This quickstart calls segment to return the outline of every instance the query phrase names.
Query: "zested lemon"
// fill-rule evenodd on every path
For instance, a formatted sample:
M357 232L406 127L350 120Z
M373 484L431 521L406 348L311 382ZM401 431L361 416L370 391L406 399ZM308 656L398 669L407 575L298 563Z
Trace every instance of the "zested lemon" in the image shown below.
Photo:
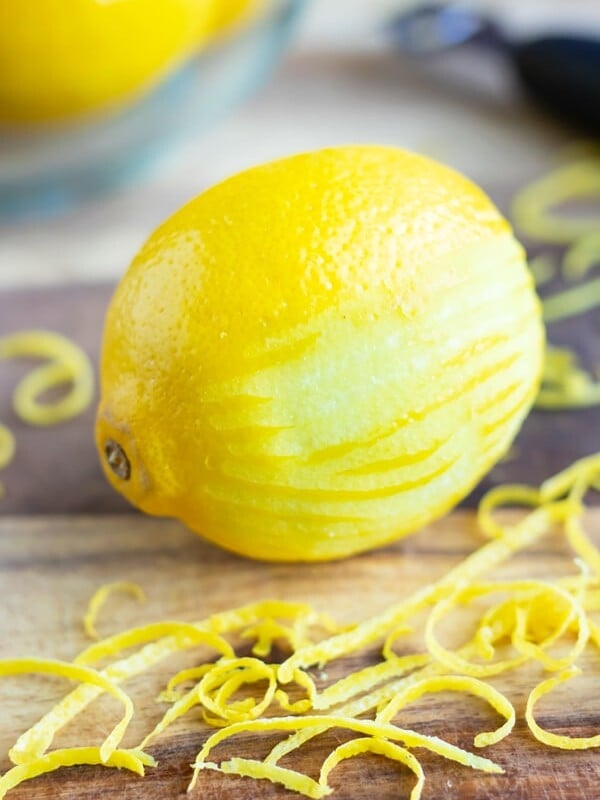
M113 486L147 513L177 517L203 536L236 553L269 560L322 560L342 557L383 544L411 532L452 508L508 449L538 390L544 339L539 306L521 248L499 211L477 187L455 172L428 159L392 147L358 146L328 149L287 158L243 172L201 194L158 228L137 255L117 290L106 318L101 369L102 395L95 435L105 471Z

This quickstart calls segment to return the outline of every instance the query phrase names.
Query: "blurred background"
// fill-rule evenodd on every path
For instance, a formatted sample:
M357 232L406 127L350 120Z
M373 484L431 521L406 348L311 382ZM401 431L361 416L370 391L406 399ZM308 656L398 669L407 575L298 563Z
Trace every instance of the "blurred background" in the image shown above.
M399 0L300 0L254 9L184 71L188 85L169 78L168 93L159 88L134 111L122 162L110 165L112 121L85 123L83 133L69 125L42 135L11 128L0 135L0 289L118 278L150 231L181 204L212 183L246 166L296 151L349 142L379 142L415 149L452 165L476 180L502 205L516 188L548 167L555 154L582 134L533 105L523 90L507 52L489 43L459 47L445 53L414 57L405 53L389 22L410 5ZM470 3L469 8L499 23L508 39L523 41L553 33L600 38L600 2L594 0L489 0ZM70 194L53 185L42 199L29 203L27 195L38 169L43 178L66 153L74 159L77 191ZM137 170L128 175L127 158L133 162L148 130L156 140ZM95 159L99 162L92 178L85 171ZM24 200L19 183L27 184ZM597 55L594 69L600 74Z

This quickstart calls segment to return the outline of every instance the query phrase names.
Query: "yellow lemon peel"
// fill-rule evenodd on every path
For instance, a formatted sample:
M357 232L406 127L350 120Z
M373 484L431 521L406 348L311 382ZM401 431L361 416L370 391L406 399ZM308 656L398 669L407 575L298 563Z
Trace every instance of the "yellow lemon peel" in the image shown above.
M452 675L445 676L424 678L393 697L378 713L376 717L376 721L390 722L398 712L408 704L418 699L425 694L438 692L449 691L471 694L487 701L492 708L505 717L506 722L495 731L479 733L474 740L475 747L485 747L496 743L509 735L515 723L515 712L514 708L504 695L489 684L472 677Z
M324 790L329 790L327 779L330 773L341 761L366 753L373 753L401 763L408 767L417 777L417 781L410 794L410 800L418 800L421 796L425 778L423 770L419 762L411 752L391 742L384 740L370 737L355 739L338 746L327 758L321 767L319 783Z
M88 670L95 678L75 690L19 739L10 754L21 772L9 771L10 779L21 781L80 758L96 764L94 749L43 754L56 732L101 692L115 690L115 684L142 672L172 654L195 645L210 645L218 652L217 660L178 671L169 681L162 698L171 703L162 719L134 751L117 750L122 731L117 725L100 749L108 766L128 766L139 773L146 764L143 748L185 713L197 706L208 723L216 728L195 759L191 788L203 769L269 780L308 797L322 798L331 792L327 776L340 761L365 753L376 753L405 764L418 778L411 797L420 798L424 777L411 748L422 747L463 765L489 772L503 772L498 764L440 739L400 727L391 720L407 706L428 693L447 691L470 694L484 700L506 720L498 729L479 732L473 741L476 747L493 745L509 734L515 722L515 710L507 697L482 679L530 661L559 674L535 687L529 697L526 719L534 735L548 745L574 749L599 745L599 737L578 738L560 737L542 729L532 716L539 698L576 673L575 662L589 640L600 647L600 626L588 617L589 611L600 606L599 574L600 554L582 525L586 491L600 488L600 453L580 460L536 488L522 485L495 488L482 501L478 515L483 533L492 538L436 582L422 589L374 619L342 629L306 604L265 601L221 613L197 623L163 622L134 628L93 643L69 667L74 670ZM577 572L551 581L532 579L482 582L481 576L558 527L574 551ZM497 593L507 595L480 615L472 639L457 651L441 646L434 633L444 614ZM278 762L316 736L336 728L360 735L326 753L318 781L298 770L282 767ZM321 690L306 668L346 656L380 641L383 661L348 674ZM289 734L262 760L234 756L218 764L211 760L212 749L241 733L248 735L277 731ZM237 656L227 636L251 638L267 656L275 639L286 642L292 654L279 666L255 656ZM429 614L423 631L428 653L395 654L396 640L410 631L411 618L425 610ZM100 673L82 665L111 657L130 647L139 647L133 654L111 663ZM520 521L504 524L497 511L517 505L531 507ZM514 656L494 662L495 648L501 641L513 648ZM549 648L569 636L569 649L556 657ZM265 716L277 702L292 714L284 717ZM293 701L283 685L294 683L305 695ZM321 641L311 641L312 626L330 634ZM68 675L83 680L89 673L73 672ZM109 586L95 598L108 597ZM191 682L193 687L182 692L182 684Z
M93 369L90 360L83 350L67 338L54 332L39 330L22 331L0 338L0 360L16 358L39 358L49 361L31 371L18 383L13 396L13 404L15 412L20 419L32 425L52 425L76 416L89 406L93 397L94 385ZM38 400L39 395L48 390L63 385L69 385L69 391L57 401L50 403L43 403Z
M22 379L16 387L13 397L14 412L22 421L35 426L52 425L78 415L89 406L93 398L94 386L93 368L87 355L76 345L64 336L48 331L20 331L0 338L0 361L15 358L29 357L49 359L50 363L36 368ZM15 451L15 438L11 431L0 422L0 470L12 461ZM70 389L64 397L52 403L40 403L37 399L43 392L64 384L70 384ZM0 498L4 493L4 488L0 483Z
M146 597L144 591L139 585L131 582L114 582L100 587L94 594L89 602L88 607L83 619L83 623L86 634L91 638L98 639L99 635L96 629L96 621L100 611L111 594L117 592L131 594L139 603L146 602Z
M589 737L573 737L555 734L542 728L535 719L534 714L535 705L542 696L549 693L559 685L581 674L581 670L574 667L565 670L558 675L540 683L530 692L527 702L525 715L530 730L537 740L549 746L567 750L576 750L593 748L600 746L600 734Z
M512 218L523 233L539 241L567 245L579 237L597 231L598 221L598 213L579 217L565 215L551 209L566 202L582 199L600 199L600 158L586 158L563 165L520 190L512 201Z
M536 287L540 287L545 285L553 280L557 273L557 268L554 260L547 256L542 254L536 256L528 261L528 266L533 276Z
M163 640L167 637L174 636L176 649L182 649L201 644L205 644L216 650L222 655L229 657L234 657L233 648L223 637L209 630L203 630L198 626L191 623L175 621L166 621L153 623L128 630L99 641L89 646L76 657L75 664L87 664L96 662L106 657L115 655L125 649L154 640Z
M564 255L561 270L563 277L567 280L572 281L580 279L586 276L595 265L600 265L600 232L596 230L583 235L573 242Z
M194 788L200 771L206 768L207 759L214 747L241 732L295 731L317 726L322 732L335 728L366 734L373 737L403 742L407 747L422 747L457 763L490 773L502 773L503 769L492 761L453 745L435 736L429 736L410 730L403 729L388 723L331 715L316 716L307 715L300 717L291 717L269 718L233 724L212 734L198 754L194 763L194 776L189 788Z
M145 773L144 766L154 767L158 764L153 757L140 751L132 750L114 750L107 759L103 758L100 747L75 747L57 750L26 763L12 767L0 777L0 800L5 797L7 792L26 781L64 767L87 765L95 765L128 770L142 777Z
M543 315L546 322L553 322L580 315L596 308L600 307L600 277L586 281L580 285L560 291L544 299L543 304Z
M530 657L541 661L547 669L562 669L572 663L582 652L589 636L589 628L584 610L573 596L555 584L543 581L511 581L461 587L437 603L427 619L424 635L426 645L433 657L448 669L475 677L483 677L496 675L519 666ZM469 662L454 651L445 648L438 640L435 633L435 627L445 615L458 605L464 602L494 592L507 592L517 600L516 623L512 638L513 645L520 655L512 659L484 664ZM518 608L519 600L524 595L529 595L529 602L537 595L542 595L545 601L553 595L560 598L570 610L567 623L559 626L561 635L572 619L577 622L578 636L569 654L561 659L553 659L538 646L526 638L527 608ZM552 643L556 637L550 635L545 644Z
M14 436L10 430L10 429L0 423L0 470L7 466L12 460L14 456L16 447ZM3 495L5 490L1 482L0 485L0 499Z
M9 659L0 661L0 676L18 675L29 673L36 673L54 675L96 686L112 695L124 705L124 715L106 738L100 748L100 756L103 761L107 761L118 746L133 715L133 705L131 700L125 692L101 674L90 668L59 660L35 658L24 658L20 659ZM19 761L15 759L16 752L15 748L8 754L14 763L24 763L35 760L38 754L33 747L19 750ZM40 730L37 737L37 746L44 750L51 744L55 731Z
M325 788L308 776L295 770L285 768L275 764L267 764L262 761L237 757L223 762L218 766L214 764L208 764L203 768L212 769L227 774L233 774L258 779L266 779L274 783L283 785L287 789L317 800L331 793L331 790Z
M594 379L593 375L581 367L577 354L569 348L547 345L541 388L536 399L536 407L550 410L557 410L573 408L584 408L598 405L600 401L600 381Z
M196 624L197 628L204 633L209 632L222 634L238 632L265 616L272 616L276 618L295 619L304 614L311 614L313 610L307 604L273 600L263 600L237 608L218 613ZM80 686L58 703L34 725L20 737L12 752L34 752L36 756L41 756L45 750L39 746L42 734L53 735L88 706L102 691L96 686ZM119 683L142 673L182 649L182 637L167 636L149 643L133 654L111 664L99 673L113 682ZM186 639L192 647L195 641L193 631L191 639ZM105 646L101 641L92 647ZM122 638L119 643L121 647L125 642ZM90 650L85 651L89 656ZM185 627L189 623L182 623Z
M564 280L576 281L586 277L593 267L600 263L600 240L598 211L587 215L570 215L551 209L555 206L584 199L600 200L600 159L592 152L580 159L559 167L539 180L523 188L513 200L512 216L517 227L530 236L546 243L568 245L562 260L561 271ZM547 344L541 391L535 403L537 407L548 409L562 409L594 406L600 404L600 385L591 373L581 367L576 353L569 348ZM545 297L542 303L544 320L548 323L580 315L600 307L600 278L595 278ZM557 272L554 260L543 253L530 260L530 268L537 286L542 286L552 280Z
M600 159L592 154L587 158L564 165L518 192L513 203L513 220L521 230L534 238L549 243L569 245L562 259L561 272L564 280L573 281L584 279L594 266L600 263L600 234L597 229L600 222L599 214L571 216L551 210L553 206L584 199L600 199ZM600 404L600 384L590 372L581 367L577 354L569 348L547 344L541 389L535 403L536 407L554 410L595 406ZM543 317L546 324L584 314L600 307L600 278L592 278L572 287L558 291L542 299ZM530 260L530 268L537 286L542 286L552 280L556 273L555 262L543 253Z

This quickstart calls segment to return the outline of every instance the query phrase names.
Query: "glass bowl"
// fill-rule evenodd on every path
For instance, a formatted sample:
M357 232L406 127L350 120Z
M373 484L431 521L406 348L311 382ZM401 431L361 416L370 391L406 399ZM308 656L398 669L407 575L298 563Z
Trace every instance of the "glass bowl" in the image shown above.
M306 0L267 0L256 17L189 60L149 95L104 118L37 129L0 131L0 219L52 214L64 211L95 195L114 189L128 182L183 137L210 125L263 81L275 65L288 42Z

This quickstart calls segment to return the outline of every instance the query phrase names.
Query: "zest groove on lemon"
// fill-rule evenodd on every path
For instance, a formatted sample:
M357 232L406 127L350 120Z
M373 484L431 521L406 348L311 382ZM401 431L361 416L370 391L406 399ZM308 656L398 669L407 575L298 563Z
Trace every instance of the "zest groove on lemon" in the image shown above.
M105 322L101 371L102 393L96 437L104 469L113 486L147 513L179 517L192 529L227 549L255 558L285 561L327 560L376 547L410 533L453 507L506 451L531 406L540 378L544 338L539 305L523 254L508 225L487 197L464 177L428 159L393 148L357 145L308 153L250 169L206 191L165 222L147 241L117 288ZM110 467L115 458L127 466L125 479Z

